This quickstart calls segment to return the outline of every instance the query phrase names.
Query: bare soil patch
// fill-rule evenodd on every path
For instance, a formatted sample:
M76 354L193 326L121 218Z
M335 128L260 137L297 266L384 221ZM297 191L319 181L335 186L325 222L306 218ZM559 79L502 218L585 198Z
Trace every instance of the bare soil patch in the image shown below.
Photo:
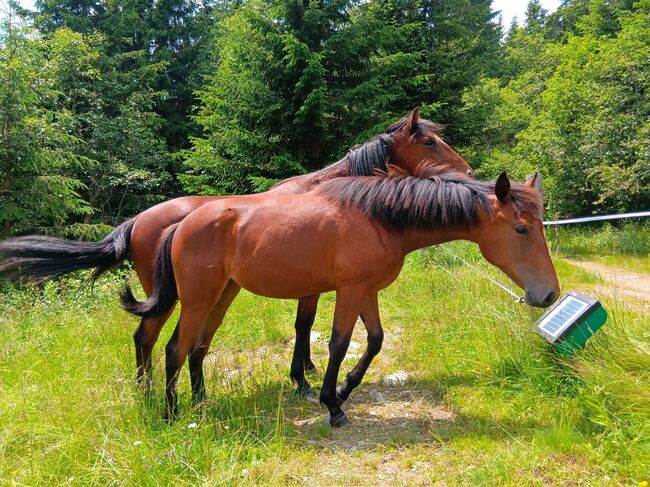
M602 291L613 296L622 295L640 299L650 304L650 274L638 272L634 272L624 269L608 266L597 262L571 259L564 259L569 263L600 277L606 284L599 287Z

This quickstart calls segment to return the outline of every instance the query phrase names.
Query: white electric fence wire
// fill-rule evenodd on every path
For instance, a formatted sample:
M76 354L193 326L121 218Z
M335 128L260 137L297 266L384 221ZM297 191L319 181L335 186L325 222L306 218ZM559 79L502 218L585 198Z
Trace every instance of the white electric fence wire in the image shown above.
M440 246L443 250L453 257L459 260L465 264L472 268L488 280L515 298L515 302L520 303L524 302L524 298L518 295L510 289L500 283L491 276L482 270L477 266L468 261L446 247L444 246Z
M544 225L562 225L567 224L588 222L597 221L602 221L622 219L637 218L650 217L650 211L644 211L640 212L621 214L601 215L589 217L575 218L571 219L561 220L543 221Z

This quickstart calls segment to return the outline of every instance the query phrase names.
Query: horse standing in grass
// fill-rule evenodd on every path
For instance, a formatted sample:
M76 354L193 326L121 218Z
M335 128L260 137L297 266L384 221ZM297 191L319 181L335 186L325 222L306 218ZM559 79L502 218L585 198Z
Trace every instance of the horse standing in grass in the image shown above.
M226 198L222 196L192 196L178 198L154 206L121 225L101 242L77 242L44 237L21 237L0 243L0 253L6 260L0 263L0 272L12 278L24 277L34 282L86 268L96 268L94 278L124 261L130 252L139 279L146 294L150 296L153 286L153 271L160 240L168 228L184 219L189 213L203 205ZM351 150L344 159L320 171L291 178L277 184L265 194L297 194L306 192L333 178L348 176L372 175L375 170L386 170L389 163L399 168L404 174L417 175L433 167L444 167L449 170L471 174L471 167L441 139L440 134L442 127L420 117L417 108L407 117L392 125L383 133L364 144ZM319 294L301 296L295 323L297 353L292 364L292 376L297 381L299 394L313 394L304 379L304 369L314 369L310 356L309 335L315 316ZM163 326L172 310L165 316L144 317L134 334L138 381L150 376L152 351Z
M191 213L166 237L157 260L153 291L147 302L139 303L127 289L122 298L127 310L144 318L167 317L178 298L181 303L180 319L166 350L166 419L174 416L177 407L176 384L179 371L188 355L193 396L195 402L204 399L205 390L202 364L214 334L241 287L259 295L276 298L302 298L336 290L336 299L333 327L329 347L330 356L319 399L328 407L331 425L340 426L348 421L340 406L361 381L374 356L380 351L383 337L378 308L378 292L396 279L410 251L460 238L477 243L483 256L525 290L525 300L529 305L548 307L559 295L559 286L543 234L541 194L534 186L539 180L535 176L526 184L511 184L504 172L495 183L477 181L455 172L422 178L398 176L340 178L323 183L316 190L298 195L265 194L233 197L205 205ZM368 331L368 347L341 387L336 387L340 366L348 347L355 322L360 314ZM295 355L304 344L297 341Z

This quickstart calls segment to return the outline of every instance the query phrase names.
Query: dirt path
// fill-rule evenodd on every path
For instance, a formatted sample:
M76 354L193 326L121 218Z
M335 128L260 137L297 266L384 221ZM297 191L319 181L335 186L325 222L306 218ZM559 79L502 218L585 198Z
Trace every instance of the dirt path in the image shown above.
M605 292L614 295L621 295L633 297L644 301L650 303L650 274L638 272L634 272L624 269L608 266L597 262L572 259L566 259L566 261L589 272L601 278L608 283L600 288Z

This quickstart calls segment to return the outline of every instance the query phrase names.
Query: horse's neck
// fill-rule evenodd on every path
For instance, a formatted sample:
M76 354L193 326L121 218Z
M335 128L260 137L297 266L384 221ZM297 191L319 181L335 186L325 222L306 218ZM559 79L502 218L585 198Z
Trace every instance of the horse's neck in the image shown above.
M304 192L310 191L323 182L339 177L343 177L348 176L348 163L346 159L341 160L320 170L310 173L293 177L286 180L273 187L270 191L276 194L298 194Z
M344 158L320 170L305 175L306 180L314 182L316 184L338 177L344 177L349 175L348 170L348 160Z
M408 230L402 233L403 244L404 253L407 254L413 251L427 247L436 245L456 240L466 240L476 242L477 229L460 228L439 228L434 230L422 229L414 229Z

